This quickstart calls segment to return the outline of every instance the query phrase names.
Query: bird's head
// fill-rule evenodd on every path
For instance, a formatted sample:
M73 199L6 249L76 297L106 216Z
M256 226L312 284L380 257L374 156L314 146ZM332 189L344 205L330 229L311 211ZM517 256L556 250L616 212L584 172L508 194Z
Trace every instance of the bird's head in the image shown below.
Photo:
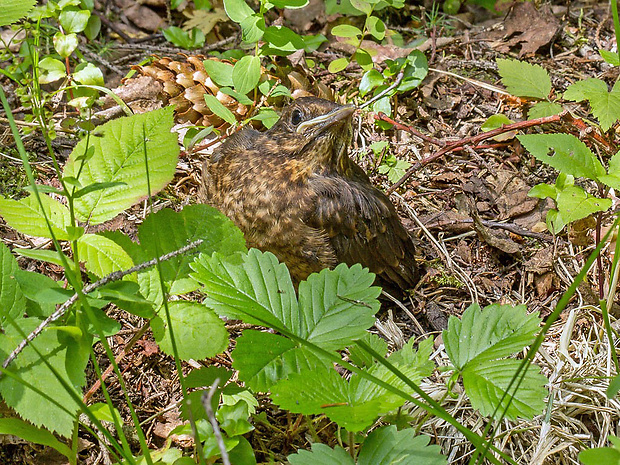
M282 155L302 160L319 171L335 169L339 172L344 172L348 167L348 160L347 151L352 139L352 116L356 108L351 105L342 105L326 100L313 97L304 97L296 100L283 111L279 120L268 132L275 140L281 149Z

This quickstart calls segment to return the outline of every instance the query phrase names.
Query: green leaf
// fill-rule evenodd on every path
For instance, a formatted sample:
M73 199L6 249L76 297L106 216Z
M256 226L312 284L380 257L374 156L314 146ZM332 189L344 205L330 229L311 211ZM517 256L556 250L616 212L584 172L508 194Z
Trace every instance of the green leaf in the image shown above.
M368 16L366 20L366 27L369 33L377 40L381 41L385 37L386 31L385 24L380 19L375 16Z
M181 301L177 301L168 303L173 332L179 357L183 360L196 359L198 360L214 356L226 349L228 342L228 335L223 322L212 310L197 302ZM161 309L159 318L152 320L153 334L162 351L170 355L174 355L170 333L167 327L167 320L165 314L165 309Z
M69 7L62 10L59 16L59 21L65 32L72 33L76 33L84 31L91 15L90 11L75 7Z
M365 50L360 48L361 49L357 49L353 56L353 58L360 66L364 71L367 71L373 67L373 63L372 58L369 53Z
M610 158L609 165L608 174L602 175L597 178L605 184L617 190L620 190L620 150Z
M415 50L409 54L407 58L402 80L397 89L400 92L405 92L418 87L425 78L428 72L428 62L426 57L421 51Z
M226 13L231 20L237 23L241 23L245 19L250 16L254 14L254 11L248 6L244 0L224 0L224 6Z
M35 236L50 238L52 237L45 220L45 215L50 223L54 234L58 240L68 240L68 235L65 228L70 225L70 214L68 208L59 202L44 194L40 194L40 199L44 209L42 211L35 195L31 195L18 201L11 200L0 196L0 214L9 226L24 234Z
M334 36L347 38L350 37L361 37L362 31L358 28L354 26L346 24L342 24L336 26L332 28L331 32Z
M101 28L101 19L96 15L91 14L86 27L84 31L84 35L90 40L94 40L100 32Z
M491 416L497 408L494 419L500 419L511 397L507 395L502 399L510 383L521 364L521 360L505 359L486 364L472 364L463 369L463 384L466 392L469 396L473 407L479 410L484 416ZM511 388L511 393L515 394L503 417L513 421L519 417L531 420L536 415L540 414L545 406L544 398L549 394L544 385L549 382L546 377L540 374L540 368L534 365L530 365L525 377L516 392L514 392L515 382Z
M5 375L0 382L0 392L6 404L18 412L22 417L38 427L42 426L65 437L71 436L77 416L78 406L71 396L32 348L37 347L44 357L56 370L77 396L81 397L80 389L85 383L85 370L88 359L88 350L80 342L57 331L44 331L26 347L9 367L18 377L52 397L63 409L11 377ZM8 355L24 338L9 324L4 334L0 335L0 358L4 360ZM39 325L40 320L31 318L17 320L19 325L24 333L29 334Z
M560 114L564 110L562 106L554 102L543 101L539 101L534 105L530 108L527 114L529 120Z
M77 47L78 45L78 39L76 33L71 33L66 35L58 31L53 38L54 48L62 58L66 58L70 56Z
M270 26L265 31L264 40L268 42L270 49L274 49L286 52L293 52L298 50L305 49L306 45L302 37L287 27L281 26Z
M242 94L247 94L257 86L261 76L261 69L260 58L256 56L245 56L235 64L232 73L232 80L236 91Z
M345 57L342 57L337 59L330 62L328 66L328 68L329 72L334 73L341 71L347 67L349 63L349 59Z
M97 129L101 136L84 139L77 144L65 166L63 175L76 177L82 185L87 186L96 183L126 183L104 190L100 190L86 194L75 201L76 216L82 221L98 224L108 220L146 197L149 194L145 161L145 155L148 159L149 175L151 194L158 193L172 178L175 171L179 148L176 135L171 133L173 106L151 112L117 119L106 123ZM76 159L87 152L87 140L94 149L94 153L87 163Z
M385 80L384 76L380 72L375 69L371 69L364 73L361 80L359 88L361 96L364 96L378 86L383 84Z
M441 455L441 449L439 445L429 445L430 437L423 435L415 436L414 429L408 428L398 431L396 425L379 427L369 434L362 444L358 458L358 465L381 465L406 464L443 465L447 463L447 458Z
M606 174L604 168L600 162L584 143L574 136L569 134L533 134L531 135L521 135L517 137L518 139L529 152L542 162L546 163L564 173L577 177L586 177L593 180L597 180L599 176Z
M300 450L295 454L289 455L287 458L291 465L332 465L336 464L343 465L355 465L354 461L345 449L337 446L333 449L324 444L318 443L313 443L311 447L311 451Z
M73 198L79 198L83 196L92 192L95 192L99 190L103 190L118 186L126 185L126 182L96 182L74 192L73 194Z
M270 3L272 3L276 8L280 8L297 9L305 7L309 2L309 0L271 0Z
M611 91L608 91L607 84L599 79L591 78L583 81L579 81L571 85L564 94L564 98L568 100L577 101L588 100L591 106L593 115L598 118L603 130L606 131L620 118L620 85L617 81Z
M267 129L271 128L279 119L279 115L273 109L267 108L261 108L258 114L254 115L251 119L261 121Z
M233 448L229 452L229 457L230 461L236 465L255 465L257 464L254 452L252 446L246 438L242 436L237 436L240 442ZM193 460L192 463L188 463L187 465L193 465ZM175 463L175 465L183 465L179 464Z
M370 15L372 12L372 7L370 3L364 0L350 0L351 5L356 9L362 12L367 15Z
M593 213L600 211L606 211L611 207L612 203L611 199L601 199L590 195L580 187L576 186L571 186L559 192L556 201L558 210L562 216L562 220L567 224L586 217Z
M189 32L175 26L171 26L163 30L163 35L168 41L179 47L191 50L202 47L205 41L205 34L197 27L192 28Z
M118 421L121 425L123 421L118 410L114 407L110 408L108 404L100 402L94 404L89 406L88 408L98 420L103 421L111 422Z
M220 92L221 92L232 97L240 103L244 105L249 105L250 107L254 103L252 99L250 98L245 94L241 94L232 89L228 87L224 87L220 88Z
M207 59L202 62L206 71L210 78L217 84L221 86L233 86L232 71L233 73L233 65L222 61L211 59Z
M39 273L22 270L15 270L14 277L19 284L19 287L26 298L27 312L28 316L33 317L46 318L55 311L57 302L51 302L45 301L44 297L47 290L51 288L64 291L57 282L46 276ZM61 302L67 301L67 297L64 297Z
M65 255L60 252L53 250L25 249L18 249L14 251L19 255L37 260L38 260L55 264L59 266L64 266L61 254L64 255L66 262L70 264L71 260Z
M540 320L535 314L527 315L525 305L514 306L494 304L488 306L481 310L477 304L471 304L460 319L452 315L448 322L448 329L443 331L444 344L450 360L457 369L461 370L469 363L475 360L477 364L490 361L509 356L533 342L534 335L538 331Z
M613 52L602 49L600 49L599 52L601 56L605 61L613 66L617 67L620 66L620 60L619 56L617 52Z
M104 80L103 75L100 69L91 63L87 63L84 67L81 68L73 74L73 78L80 84L96 86L104 86Z
M602 464L611 465L620 465L620 450L617 446L613 448L609 447L605 447L582 450L578 455L578 459L585 465L598 465Z
M18 1L12 0L0 0L0 27L9 25L19 20L32 10L36 3L36 0L22 0Z
M65 456L70 459L73 455L71 449L61 442L51 433L44 429L36 427L18 418L0 418L0 434L5 435L13 435L31 443L39 444L50 447L54 449Z
M204 98L206 103L209 108L213 113L221 118L229 124L234 125L237 121L235 115L227 108L214 96L208 94L204 94Z
M47 84L56 81L65 77L66 75L66 68L64 63L59 60L49 57L44 57L39 63L40 74L39 75L39 83L43 84Z
M94 234L85 234L78 239L77 244L77 248L79 259L85 263L86 269L95 275L100 278L106 276L115 271L122 271L133 267L134 263L131 258L123 248L110 239L100 235ZM132 279L131 275L124 277Z
M502 114L497 114L490 117L482 124L481 129L484 133L501 127L505 125L513 123L508 117Z
M528 196L531 197L542 199L549 197L555 200L558 192L555 186L547 184L542 183L535 186L528 192Z
M504 84L509 92L514 95L520 97L530 97L542 100L546 99L549 95L551 91L551 81L546 70L538 65L533 65L523 61L503 59L497 59L498 70Z
M242 30L242 40L248 43L254 43L259 41L263 36L266 28L265 23L264 17L259 14L248 16L248 17L241 21L240 26Z
M356 344L348 348L349 354L349 360L358 367L370 367L375 363L375 359L369 354L365 350L361 349L356 341ZM360 340L367 344L377 352L383 356L387 356L388 346L386 341L375 334L367 332Z
M8 248L4 243L0 243L0 327L5 328L7 317L11 320L19 317L26 311L26 300L15 275L20 270L17 261Z

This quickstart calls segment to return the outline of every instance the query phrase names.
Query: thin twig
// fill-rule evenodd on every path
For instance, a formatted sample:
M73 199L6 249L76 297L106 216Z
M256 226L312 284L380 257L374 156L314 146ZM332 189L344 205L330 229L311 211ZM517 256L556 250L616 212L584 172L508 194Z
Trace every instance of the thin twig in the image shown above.
M165 261L184 253L200 245L204 240L199 239L177 250L138 265L124 271L118 271L111 273L100 280L85 286L82 290L82 294L87 294L102 286L111 282L120 280L125 276L133 273L138 272L155 265L159 261ZM79 295L76 293L65 302L53 313L47 318L20 343L11 353L3 363L3 368L7 368L8 366L26 346L40 334L49 324L63 316L70 306L78 300ZM0 380L4 374L0 372Z
M231 465L231 464L218 423L211 405L211 402L214 396L221 378L216 378L208 393L202 396L202 402L212 427L221 455L222 461L224 465Z
M395 82L387 88L371 99L360 106L359 105L359 109L362 109L370 105L384 96L399 86L404 77L404 71L400 71Z

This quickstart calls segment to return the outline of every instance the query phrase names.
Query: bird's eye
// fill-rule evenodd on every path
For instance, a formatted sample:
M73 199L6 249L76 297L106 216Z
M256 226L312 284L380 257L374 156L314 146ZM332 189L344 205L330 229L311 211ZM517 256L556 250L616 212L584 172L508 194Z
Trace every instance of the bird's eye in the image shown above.
M296 109L292 112L291 119L291 121L292 125L296 126L300 124L302 120L302 114L300 110Z

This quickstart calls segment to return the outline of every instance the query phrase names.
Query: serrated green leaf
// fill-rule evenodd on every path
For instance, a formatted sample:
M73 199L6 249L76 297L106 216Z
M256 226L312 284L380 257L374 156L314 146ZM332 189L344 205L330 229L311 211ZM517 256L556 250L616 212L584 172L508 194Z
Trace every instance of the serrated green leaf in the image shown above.
M235 90L241 94L247 94L257 86L261 76L261 71L260 58L256 56L245 56L235 64L232 73L232 79Z
M116 182L125 184L103 190L92 192L76 200L75 207L78 219L96 224L106 221L148 196L148 189L145 156L148 157L148 165L151 194L158 193L172 178L175 171L179 148L176 135L170 132L173 122L173 107L169 106L152 112L120 118L106 123L99 128L102 137L89 137L90 145L94 147L94 153L87 164L77 160L77 156L87 153L86 138L79 142L73 151L64 169L64 176L74 176L85 186L96 183Z
M346 450L338 446L333 449L324 444L318 443L313 443L311 447L311 451L300 450L295 454L289 455L287 459L291 465L332 465L336 464L343 465L355 465L354 461Z
M601 56L605 61L613 66L620 66L620 58L617 52L613 52L602 49L600 49L599 52Z
M213 59L207 59L202 62L206 71L210 78L217 84L221 86L233 86L232 71L233 73L233 65L225 62Z
M549 95L551 91L551 82L547 71L539 65L535 65L516 60L501 59L497 59L498 70L504 84L509 92L518 97L530 97L542 100L546 99Z
M27 15L34 7L36 3L36 0L21 0L16 2L15 0L0 0L0 27L6 26L16 22Z
M46 289L54 288L60 290L61 288L57 282L46 276L39 273L22 270L15 270L14 276L18 283L23 294L26 298L27 312L28 316L32 317L47 318L56 308L55 303L43 301L40 297Z
M375 360L372 356L365 351L356 343L356 344L348 348L349 356L349 360L358 367L369 367L374 364ZM387 355L388 346L386 341L373 333L367 332L360 340L366 343L374 350L383 356Z
M31 443L40 444L46 446L51 447L69 459L74 456L71 449L61 442L51 433L44 429L36 427L18 418L0 418L0 434L5 435L13 435Z
M206 103L209 108L213 113L221 118L229 124L234 125L237 121L235 115L219 101L216 97L209 94L204 94L204 99Z
M620 84L616 83L610 92L608 91L607 84L599 79L590 78L583 81L579 81L571 85L564 94L564 99L576 101L588 100L591 106L593 115L598 119L603 130L606 131L620 118Z
M249 16L253 15L254 11L250 8L244 0L224 0L224 6L226 13L231 20L237 23L240 23Z
M491 416L497 408L494 418L500 419L510 399L508 395L501 400L522 361L513 359L504 359L485 364L477 364L466 367L463 373L463 384L466 392L470 398L473 407L479 410L484 416ZM531 419L542 412L545 406L544 400L548 393L544 386L548 381L546 377L541 374L539 367L531 364L525 376L503 417L513 421L519 418ZM515 390L516 382L511 389L511 394Z
M69 7L62 10L59 16L59 21L65 32L74 33L82 32L86 27L89 19L91 15L90 11L75 7Z
M617 190L620 190L620 151L615 153L611 158L609 162L608 174L603 175L599 176L599 180L605 184Z
M168 304L178 355L182 360L201 359L214 356L224 350L228 343L228 335L223 322L212 310L197 302L181 301L175 301ZM167 326L164 308L160 312L160 317L152 320L153 334L161 349L169 355L174 355L170 333Z
M374 315L379 309L380 305L377 298L381 291L379 287L371 287L376 276L358 264L349 268L344 264L339 264L334 270L324 269L319 273L310 275L307 280L300 283L299 288L299 307L304 317L303 322L304 327L299 335L311 342L327 350L335 350L342 349L357 339L361 338L374 321Z
M20 270L17 261L8 248L4 243L0 243L0 327L5 328L7 318L12 319L22 316L26 309L26 300L19 284L16 278L16 273Z
M556 201L558 210L562 216L562 220L567 224L586 217L593 213L600 211L606 211L611 207L612 203L611 199L601 199L590 195L580 187L576 186L571 186L559 192Z
M51 238L52 236L45 221L45 215L50 223L54 234L57 240L68 240L68 235L65 229L70 224L70 213L66 206L46 195L41 194L40 199L43 207L42 211L35 195L31 195L18 201L16 201L0 196L0 214L4 219L8 225L20 232L27 235Z
M97 182L80 189L73 193L73 198L79 198L87 194L101 190L108 189L114 187L121 186L127 184L124 182Z
M115 271L122 271L130 268L134 266L134 262L124 249L113 241L103 236L92 234L85 234L78 239L77 244L77 250L80 261L84 262L87 270L101 278ZM129 274L125 279L137 279Z
M536 119L559 114L563 111L563 107L561 105L554 102L544 101L539 101L529 109L528 114L528 120Z
M70 395L32 348L34 345L68 384L73 387L74 393L81 397L80 389L85 383L85 370L88 359L88 351L72 338L56 331L44 331L26 347L9 367L17 376L49 395L65 409L59 407L12 378L5 375L0 382L0 392L6 404L18 412L22 417L38 427L42 426L65 437L71 436L77 416L78 406ZM4 334L0 335L0 358L4 360L8 355L24 338L17 332L12 325L8 325ZM18 320L19 325L24 333L28 334L39 325L40 320L32 318Z
M569 134L532 134L516 136L518 139L529 152L539 160L550 165L563 173L578 177L586 177L593 180L597 180L599 176L606 174L604 168L600 162L584 143L574 136Z
M324 368L330 367L330 361L319 356L307 349L299 346L285 337L264 332L245 330L242 336L237 339L236 346L232 354L234 368L239 371L239 376L254 392L265 392L278 381L287 377L292 373L298 373L316 370L317 367Z
M448 329L443 331L444 344L450 360L457 369L462 370L467 364L472 362L478 364L509 356L531 344L535 334L539 328L540 319L535 314L527 315L525 305L514 306L494 304L488 306L481 310L477 304L471 304L460 319L452 315L448 322Z
M396 425L379 427L369 434L362 444L359 454L357 464L362 465L420 464L429 465L443 465L447 463L447 458L441 455L441 448L437 445L429 445L430 437L423 435L415 436L415 432L411 427L398 431Z

